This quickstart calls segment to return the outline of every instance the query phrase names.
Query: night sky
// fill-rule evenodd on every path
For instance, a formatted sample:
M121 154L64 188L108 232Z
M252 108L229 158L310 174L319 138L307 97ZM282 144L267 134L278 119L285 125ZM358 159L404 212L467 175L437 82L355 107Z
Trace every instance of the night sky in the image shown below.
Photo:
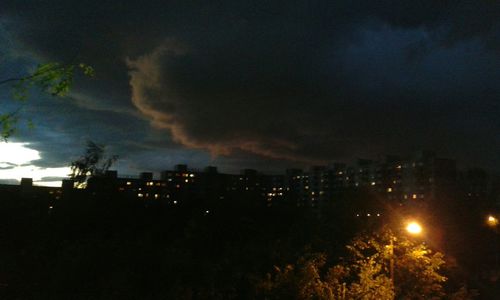
M82 152L88 139L107 145L109 153L120 155L116 168L123 174L170 169L179 162L198 168L216 164L222 171L233 172L248 167L268 172L281 172L288 167L303 167L339 161L349 162L358 157L374 158L386 154L407 155L419 149L435 150L440 156L457 159L463 166L478 166L491 170L500 170L500 0L459 1L258 1L137 1L3 1L0 7L0 79L26 74L39 62L86 62L95 68L95 78L77 78L71 93L63 99L34 93L26 105L22 118L32 119L36 126L33 130L22 129L11 141L38 151L39 158L24 163L41 171L66 166ZM16 179L14 169L20 166L1 156L0 177ZM13 110L19 104L9 99L9 88L1 87L2 112ZM45 173L46 181L57 175Z

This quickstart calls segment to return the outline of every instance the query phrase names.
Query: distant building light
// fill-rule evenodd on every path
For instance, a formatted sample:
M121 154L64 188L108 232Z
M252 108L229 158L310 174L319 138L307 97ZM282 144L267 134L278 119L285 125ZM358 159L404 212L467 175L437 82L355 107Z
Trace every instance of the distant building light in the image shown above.
M369 213L367 213L367 217L370 217L372 215Z
M187 179L185 179L185 183L188 183L190 181Z
M195 174L191 174L189 175L191 178L195 177Z
M380 213L377 213L377 217L380 217Z
M211 212L208 210L206 210L205 213L208 214Z
M360 217L360 214L356 214L356 217Z
M376 183L377 182L373 181L371 183L372 186L376 185Z
M136 195L140 198L142 198L144 195L141 193L139 193Z
M412 197L412 199L417 199L417 194L413 194Z
M127 180L126 185L131 185L132 184L129 180L128 182Z
M387 192L389 192L389 193L393 191L391 187L389 187L388 189L387 187Z
M49 209L53 209L53 206L49 206Z
M179 203L175 200L174 199L173 204L176 204Z
M158 194L154 194L154 198L157 199L158 199L159 195Z

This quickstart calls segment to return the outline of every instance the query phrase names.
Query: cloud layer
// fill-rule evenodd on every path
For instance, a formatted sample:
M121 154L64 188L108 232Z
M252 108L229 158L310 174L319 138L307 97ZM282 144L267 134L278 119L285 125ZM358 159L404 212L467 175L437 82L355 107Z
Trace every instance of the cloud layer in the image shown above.
M93 133L85 126L64 127L70 120L61 120L61 135L70 140L82 132L88 135L96 134L116 148L128 147L127 155L136 159L131 165L147 164L145 155L171 154L183 159L179 147L193 151L192 161L209 163L208 153L221 164L239 166L243 163L256 165L317 164L382 153L404 154L422 148L434 149L440 153L486 166L500 166L499 109L498 103L500 71L500 7L498 1L406 1L321 1L287 2L269 1L260 4L234 1L221 4L176 2L156 3L77 1L62 1L48 5L33 1L7 1L0 15L6 28L22 47L43 58L84 61L96 66L98 80L77 85L75 92L75 115L91 124L94 119Z

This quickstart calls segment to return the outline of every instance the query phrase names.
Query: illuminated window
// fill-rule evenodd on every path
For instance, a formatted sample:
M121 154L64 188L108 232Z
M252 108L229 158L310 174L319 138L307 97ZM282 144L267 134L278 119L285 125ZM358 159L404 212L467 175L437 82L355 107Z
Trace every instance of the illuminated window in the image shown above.
M154 198L157 199L158 199L159 195L158 194L154 194Z
M143 197L143 194L142 193L138 193L137 196L141 198Z
M132 182L128 181L127 180L126 185L131 185L131 183Z
M387 187L387 192L389 192L389 193L393 191L391 187L389 187L388 189Z
M369 213L367 213L367 217L370 217L372 215Z
M175 200L174 199L173 204L177 204L177 201Z
M413 194L412 197L412 199L417 199L417 194Z
M372 181L371 184L372 186L376 185L376 182Z
M188 183L190 181L187 179L185 179L185 183Z
M195 177L195 174L191 174L188 176L192 177Z

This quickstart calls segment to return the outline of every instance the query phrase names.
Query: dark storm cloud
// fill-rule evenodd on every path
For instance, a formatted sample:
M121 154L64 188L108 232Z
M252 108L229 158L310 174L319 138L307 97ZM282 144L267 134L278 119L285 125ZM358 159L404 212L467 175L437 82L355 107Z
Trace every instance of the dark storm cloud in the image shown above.
M80 87L79 105L101 113L81 112L86 121L107 116L121 124L139 117L133 113L135 107L156 129L165 130L165 143L157 143L149 153L154 153L162 147L173 148L170 139L189 148L206 150L214 155L233 155L246 162L259 156L276 161L295 161L305 163L322 163L330 160L388 152L404 152L426 147L463 158L472 153L477 156L480 145L488 145L489 160L495 158L494 152L499 149L498 102L500 9L498 1L338 1L293 3L289 2L267 2L263 4L232 1L225 4L206 3L197 5L183 1L141 3L105 1L54 1L49 5L36 1L8 1L0 12L5 25L24 46L49 59L84 61L94 64L99 78ZM117 133L105 137L114 140L128 138ZM77 126L70 135L86 130Z

